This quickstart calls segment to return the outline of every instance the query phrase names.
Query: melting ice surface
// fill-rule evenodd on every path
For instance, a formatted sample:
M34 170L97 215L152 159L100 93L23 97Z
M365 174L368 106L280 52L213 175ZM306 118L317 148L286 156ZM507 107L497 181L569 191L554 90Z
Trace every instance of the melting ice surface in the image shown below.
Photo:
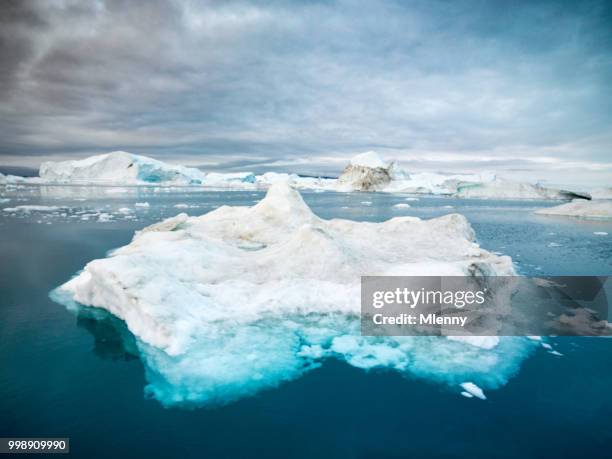
M521 338L481 338L465 340L430 337L361 337L359 331L359 280L361 275L436 275L513 274L512 259L483 250L474 241L474 233L468 221L457 213L426 220L413 217L399 217L380 223L358 222L337 219L325 220L314 215L296 191L281 183L272 187L264 199L253 207L222 207L197 218L181 214L138 231L131 243L110 253L108 257L88 263L81 273L51 293L54 299L72 308L92 306L106 310L124 321L134 337L146 369L147 393L167 406L191 404L202 405L227 403L295 378L335 357L363 370L386 369L448 385L459 392L466 381L483 390L499 388L513 376L537 342Z

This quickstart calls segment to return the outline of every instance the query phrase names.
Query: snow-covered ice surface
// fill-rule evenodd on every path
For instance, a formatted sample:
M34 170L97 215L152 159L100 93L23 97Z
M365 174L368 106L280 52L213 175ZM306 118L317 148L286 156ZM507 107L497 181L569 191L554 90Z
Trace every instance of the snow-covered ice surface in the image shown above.
M590 201L584 200L577 200L557 206L541 209L536 211L536 214L544 215L563 216L591 219L612 219L612 200L597 200L595 199Z
M454 386L468 380L488 390L500 387L511 377L534 346L532 340L517 338L462 340L431 337L361 337L359 331L359 277L364 274L444 274L467 275L482 273L493 275L514 273L510 258L489 253L474 243L474 233L466 219L457 213L428 220L402 216L380 223L322 219L313 214L296 191L282 184L272 187L264 200L252 207L222 207L197 218L181 214L138 231L131 243L110 253L108 258L91 261L80 274L53 292L54 299L72 307L86 305L105 309L123 320L136 338L147 369L148 392L166 405L190 403L203 404L225 403L296 378L330 358L336 358L362 369L384 368Z

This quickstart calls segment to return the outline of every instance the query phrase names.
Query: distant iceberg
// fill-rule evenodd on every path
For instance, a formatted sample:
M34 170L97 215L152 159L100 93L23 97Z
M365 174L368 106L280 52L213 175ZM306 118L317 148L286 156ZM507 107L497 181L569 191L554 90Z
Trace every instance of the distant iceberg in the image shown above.
M198 185L207 184L211 186L223 185L234 182L245 183L252 183L256 179L252 173L236 173L232 174L206 173L195 168L169 164L145 156L137 155L121 151L116 151L110 153L92 156L82 160L58 161L45 162L41 164L39 174L41 179L46 183L79 184L122 185Z
M573 200L572 202L553 207L541 209L535 212L537 214L544 215L565 216L589 219L612 219L612 200L602 200L587 201L583 200Z
M41 164L39 174L42 179L48 182L65 183L108 184L125 185L145 183L156 184L168 182L182 184L201 183L205 174L197 169L180 166L173 166L150 158L121 151L116 151L111 153L92 156L81 160L59 161L45 162Z
M265 198L253 207L222 207L196 218L181 214L138 231L130 244L113 251L107 258L91 261L78 275L51 293L54 299L70 307L91 306L104 309L123 320L136 338L148 379L147 393L166 405L226 403L295 378L332 357L362 369L385 368L455 386L469 380L487 390L501 386L511 377L534 346L530 340L519 338L366 337L360 335L360 275L502 275L514 273L511 258L490 253L477 245L469 222L458 213L427 220L403 216L379 223L319 219L305 203L298 192L283 182L270 187Z
M404 193L442 195L465 198L500 199L544 199L567 200L578 198L592 199L588 193L549 188L540 185L503 180L491 172L452 175L428 172L411 173L392 161L385 161L374 150L359 154L350 159L339 178L310 177L291 173L268 172L258 175L248 172L223 173L202 171L195 168L169 164L147 157L120 151L116 151L79 160L42 163L38 177L0 176L0 184L66 184L128 186L197 186L210 188L247 190L266 189L277 183L287 183L295 188L303 190L348 192L357 191L374 191L392 193ZM609 196L609 188L597 191L599 197Z
M481 184L493 181L496 177L494 173L488 172L477 174L461 174L447 175L436 173L427 172L415 173L410 173L396 166L393 171L393 180L382 190L386 192L400 192L422 194L445 195L452 196L457 194L459 184Z
M477 198L514 199L566 200L575 198L588 199L592 199L588 193L575 192L552 188L548 188L537 184L533 184L509 181L496 178L497 179L482 183L457 183L457 190L453 195L457 197Z
M500 199L545 199L567 200L576 198L591 199L588 194L544 187L540 185L503 180L490 171L476 174L458 174L448 175L430 172L410 173L393 162L386 162L375 152L371 151L357 155L351 159L334 187L336 191L377 191L393 193L401 192L405 193L443 195L465 198Z
M370 151L356 156L352 158L338 179L337 190L342 191L373 191L382 190L392 181L392 163L386 164L376 152Z

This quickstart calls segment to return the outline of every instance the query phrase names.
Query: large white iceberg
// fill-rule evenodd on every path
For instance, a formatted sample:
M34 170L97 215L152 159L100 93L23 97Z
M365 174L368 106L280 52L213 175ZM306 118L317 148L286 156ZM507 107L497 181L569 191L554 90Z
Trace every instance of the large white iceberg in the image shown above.
M254 175L250 173L227 174L207 173L195 168L173 165L144 156L129 153L121 151L116 151L110 153L92 156L82 160L59 161L51 161L42 163L39 172L40 178L47 183L82 184L123 185L140 185L144 184L169 185L204 185L217 186L235 182L254 182Z
M588 219L612 219L612 200L594 200L590 201L584 200L574 200L568 203L557 206L541 209L534 213L544 215L563 216L576 217Z
M112 252L107 258L88 262L83 271L52 293L55 300L76 307L80 304L103 309L123 320L136 339L147 370L148 392L166 405L186 403L224 403L295 378L329 358L338 358L363 369L386 368L455 385L470 379L485 389L498 387L517 371L518 365L533 346L528 340L517 338L494 338L452 339L429 337L360 337L360 275L501 275L514 273L511 259L483 250L474 241L474 233L464 216L452 214L429 220L401 216L381 223L321 219L312 213L297 191L282 183L271 186L264 200L252 207L223 207L196 218L181 214L148 227L137 233L130 244Z

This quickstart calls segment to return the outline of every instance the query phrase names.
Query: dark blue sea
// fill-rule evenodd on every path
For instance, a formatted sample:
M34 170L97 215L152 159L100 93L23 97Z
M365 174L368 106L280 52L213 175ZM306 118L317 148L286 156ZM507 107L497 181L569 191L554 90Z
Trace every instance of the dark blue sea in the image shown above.
M104 257L109 250L128 243L136 229L183 211L196 216L222 205L250 205L263 197L261 192L21 186L0 190L0 437L70 437L71 457L88 458L246 458L250 457L273 458L612 458L612 340L603 338L551 337L548 341L562 356L553 355L541 347L521 364L520 371L502 388L487 392L487 400L467 399L432 381L411 379L391 371L363 371L335 359L291 382L220 407L164 408L158 401L145 397L145 372L137 351L126 345L125 326L110 316L99 319L70 311L49 299L50 291L67 280L92 259ZM356 193L347 194L303 192L304 199L320 217L380 221L402 214L428 218L452 212L463 213L470 221L483 248L512 256L521 274L572 275L612 275L612 223L533 215L534 210L557 202L474 200L428 197L406 202L408 195ZM51 206L46 210L7 213L1 209L24 205ZM399 202L410 203L409 209L393 208ZM110 216L107 221L99 221L102 213Z

